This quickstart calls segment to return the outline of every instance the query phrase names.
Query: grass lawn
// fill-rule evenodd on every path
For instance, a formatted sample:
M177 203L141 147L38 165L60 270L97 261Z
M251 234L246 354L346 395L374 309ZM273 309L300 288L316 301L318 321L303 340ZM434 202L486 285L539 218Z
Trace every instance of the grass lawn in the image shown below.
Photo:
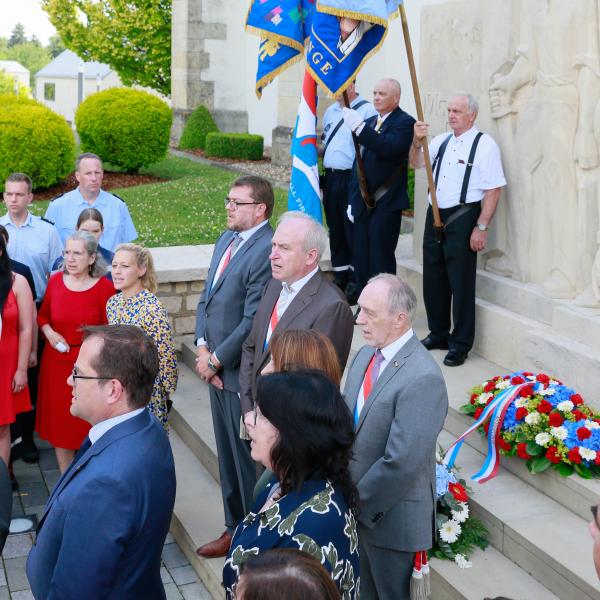
M183 158L169 156L163 160L140 172L171 180L166 182L112 190L126 201L139 235L137 242L150 247L205 244L213 243L225 227L225 211L223 203L232 182L237 178L238 174L227 170L199 163ZM287 190L275 189L276 202L273 221L287 208ZM39 201L32 205L31 212L43 216L49 201Z

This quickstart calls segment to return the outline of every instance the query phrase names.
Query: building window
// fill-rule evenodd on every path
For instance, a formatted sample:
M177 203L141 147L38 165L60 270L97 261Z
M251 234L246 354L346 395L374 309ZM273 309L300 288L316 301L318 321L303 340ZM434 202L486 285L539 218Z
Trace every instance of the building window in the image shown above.
M55 99L55 83L45 83L44 86L44 99L48 101L54 101Z

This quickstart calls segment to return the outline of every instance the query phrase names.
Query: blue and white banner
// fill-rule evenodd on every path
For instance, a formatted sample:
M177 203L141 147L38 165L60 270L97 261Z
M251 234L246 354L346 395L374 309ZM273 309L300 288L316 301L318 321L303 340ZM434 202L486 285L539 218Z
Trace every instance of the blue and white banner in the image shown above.
M337 96L355 79L364 62L380 48L386 36L389 18L394 16L403 0L319 0L311 24L309 41L307 47L307 67L318 84L326 89L330 95Z

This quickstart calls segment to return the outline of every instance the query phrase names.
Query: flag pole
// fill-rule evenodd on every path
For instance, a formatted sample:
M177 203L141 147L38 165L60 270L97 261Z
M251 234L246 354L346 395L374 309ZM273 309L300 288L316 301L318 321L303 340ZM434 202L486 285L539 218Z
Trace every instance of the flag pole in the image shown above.
M399 7L406 50L417 114L418 121L424 121L424 116L418 83L412 48L404 4L403 2ZM444 227L440 217L439 208L437 203L436 192L428 146L426 142L423 145L423 150L425 166L432 205L433 223L437 241L442 241L444 237Z
M362 157L358 141L356 136L353 131L351 134L354 146L357 166L357 175L360 192L367 209L368 210L372 210L375 206L368 192L367 184ZM342 93L345 106L350 109L351 107L346 89Z

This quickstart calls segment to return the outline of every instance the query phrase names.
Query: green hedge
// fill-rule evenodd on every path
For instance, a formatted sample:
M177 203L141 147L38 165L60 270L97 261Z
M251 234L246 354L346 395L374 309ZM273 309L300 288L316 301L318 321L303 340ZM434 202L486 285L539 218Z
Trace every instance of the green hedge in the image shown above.
M206 138L206 146L205 151L207 156L253 160L259 160L263 158L264 141L262 136L258 135L241 133L213 133L208 134Z
M135 172L164 158L168 149L172 115L171 110L164 101L149 93L128 88L112 88L89 96L78 108L75 117L76 128L81 140L81 151L97 153L104 161L130 172Z
M33 182L34 188L48 187L66 178L73 169L75 154L75 142L73 134L65 119L40 103L28 98L9 95L0 97L0 186L2 190L7 176L14 172L23 172L29 175Z
M219 130L214 121L208 109L202 105L198 105L191 114L186 123L179 143L179 148L183 150L194 149L204 149L205 147L207 134L211 132L218 132Z

